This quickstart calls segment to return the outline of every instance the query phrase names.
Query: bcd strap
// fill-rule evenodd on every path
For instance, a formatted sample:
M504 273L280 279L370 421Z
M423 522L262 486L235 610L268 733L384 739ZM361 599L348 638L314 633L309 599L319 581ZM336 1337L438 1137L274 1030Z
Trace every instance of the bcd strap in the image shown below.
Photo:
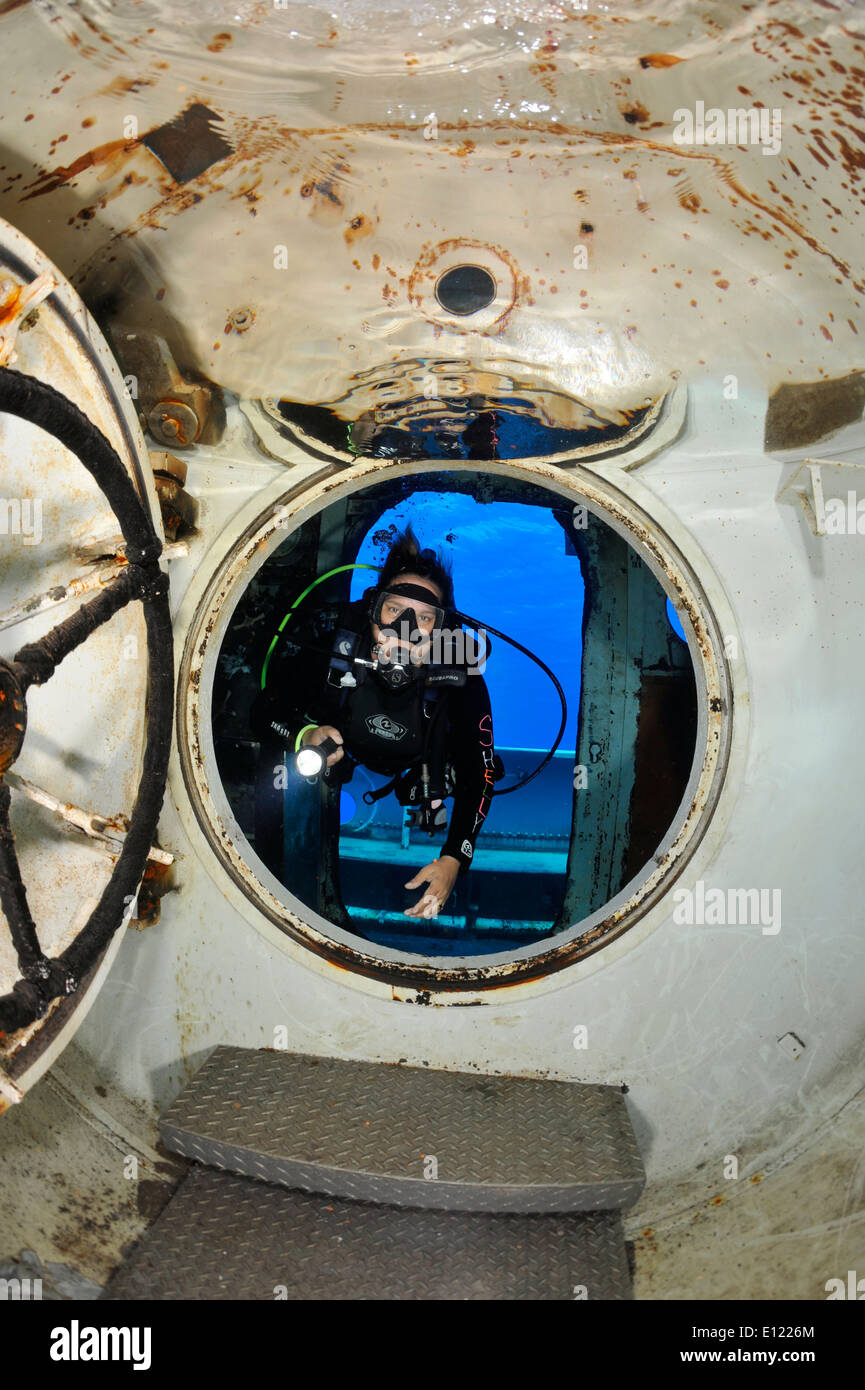
M355 655L360 634L347 628L338 628L335 633L332 645L332 652L327 679L330 685L341 686L342 678L346 673L352 674L352 659Z
M374 790L368 789L363 793L362 799L366 805L372 805L389 794L394 788L397 782L405 773L397 773L386 785Z

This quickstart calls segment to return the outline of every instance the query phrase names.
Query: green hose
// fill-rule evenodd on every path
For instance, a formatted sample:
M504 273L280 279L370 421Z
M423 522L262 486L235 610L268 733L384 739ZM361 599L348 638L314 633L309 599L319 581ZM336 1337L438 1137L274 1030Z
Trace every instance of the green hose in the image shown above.
M381 567L367 564L347 564L333 568L310 583L295 600L281 622L271 642L265 657L261 672L260 689L264 691L266 683L268 665L279 638L289 621L294 611L307 595L319 584L334 575L349 570L364 568L377 570Z

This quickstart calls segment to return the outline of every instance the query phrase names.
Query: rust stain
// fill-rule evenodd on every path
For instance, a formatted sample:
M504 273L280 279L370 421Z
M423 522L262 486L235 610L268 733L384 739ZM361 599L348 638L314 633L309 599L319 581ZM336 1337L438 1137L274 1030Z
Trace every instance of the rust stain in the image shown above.
M594 137L605 146L616 145L631 148L643 148L654 152L667 154L679 161L683 159L708 163L714 167L722 183L743 201L752 206L783 226L818 254L828 259L845 279L851 280L854 288L865 293L865 284L852 279L850 266L832 253L828 248L820 244L816 237L808 233L790 214L745 188L739 181L732 165L718 156L703 150L687 150L680 146L672 146L643 137L621 136L611 132L598 134ZM865 167L865 155L861 159ZM790 160L791 167L798 173Z
M375 229L373 221L363 213L352 219L349 225L344 231L343 235L347 245L352 245L356 240L363 239L372 235Z
M540 83L551 96L556 97L554 78L550 75L557 71L557 64L550 62L542 62L535 60L528 65L528 70Z
M0 327L7 323L14 321L19 312L21 297L25 287L17 284L12 284L10 290L0 304Z
M154 80L142 77L126 77L119 75L99 91L97 95L133 95L142 89L154 86Z
M741 185L732 166L717 155L704 150L686 150L681 146L671 146L657 140L568 126L556 120L548 125L549 133L590 140L606 149L613 145L626 150L646 150L655 155L670 155L680 167L684 161L707 161L715 171L720 181L733 196L733 206L740 199L761 211L834 265L844 278L852 281L851 268L802 227L787 210L774 206ZM420 123L399 122L395 123L366 122L342 129L271 126L264 130L261 122L250 125L244 158L257 158L280 149L297 148L300 141L317 135L332 138L356 137L376 132L398 140L402 131L413 134L423 129ZM303 197L314 199L315 215L325 222L338 221L344 206L335 185L337 178L348 171L338 166L332 173L307 177L300 190ZM865 154L860 154L836 129L835 136L841 147L841 156L849 172L865 166ZM491 122L485 129L507 131L507 142L514 143L515 131L526 129L535 140L539 134L534 123ZM471 127L468 121L440 122L439 131L467 132ZM638 102L628 108L634 122L649 114ZM62 178L64 171L58 169L51 178ZM853 280L856 289L865 291L865 286ZM791 159L787 165L801 177ZM575 197L585 196L578 190Z
M466 249L467 253L478 249L490 252L510 268L513 288L510 299L494 322L482 331L472 326L462 331L492 333L500 333L506 325L516 305L521 302L528 302L530 295L530 282L528 276L522 273L513 256L506 248L476 239L452 238L435 244L428 243L423 249L409 277L408 288L409 301L425 314L424 301L438 277L438 264L453 251ZM435 318L439 318L441 311L436 303ZM460 331L457 325L452 325L452 331Z
M631 103L630 107L623 109L622 114L625 121L630 124L644 124L648 122L650 118L650 114L646 108L641 102Z
M661 53L650 53L640 57L639 61L642 68L647 69L663 69L671 67L685 60L671 54Z
M208 51L214 53L219 53L233 41L232 35L227 32L222 32L215 35L212 40L207 46Z
M224 330L225 334L233 333L240 334L248 332L255 322L256 314L254 309L247 307L243 307L232 311L228 314Z
M122 46L111 39L110 35L101 30L85 11L79 9L78 13L81 20L92 33L103 43L111 47L115 52L124 57L129 57L128 53ZM91 50L95 53L99 50Z
M250 206L250 210L253 215L256 215L255 205L261 200L261 194L257 191L261 183L261 175L251 183L245 184L229 195L229 201L246 201Z
M696 214L700 209L702 205L700 198L693 190L679 192L678 200L681 207L687 211Z
M29 190L20 198L22 202L49 193L66 184L88 169L102 166L108 174L119 170L126 158L140 147L140 140L136 138L131 140L115 140L96 147L82 155L68 166L61 166L49 171L44 171L30 184L25 187Z
M350 174L349 166L342 159L335 159L326 171L307 176L300 188L301 197L311 199L310 215L316 220L326 225L334 225L341 220L345 212L342 194L342 183L346 182ZM244 158L256 157L247 150Z

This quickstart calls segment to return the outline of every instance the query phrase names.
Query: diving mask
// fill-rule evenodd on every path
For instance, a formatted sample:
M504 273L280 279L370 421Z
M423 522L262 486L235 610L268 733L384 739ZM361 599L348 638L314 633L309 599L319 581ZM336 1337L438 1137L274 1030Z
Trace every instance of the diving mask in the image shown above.
M390 637L390 641L380 644L388 648L386 659L392 661L418 661L428 649L433 634L444 628L446 616L445 610L430 600L434 597L419 585L399 584L379 593L375 599L371 616L385 638Z
M444 628L446 611L434 602L434 595L420 585L406 583L393 585L375 595L371 612L371 621L379 626L380 634L376 651L377 673L391 688L397 688L418 676L421 665L429 662L433 635Z

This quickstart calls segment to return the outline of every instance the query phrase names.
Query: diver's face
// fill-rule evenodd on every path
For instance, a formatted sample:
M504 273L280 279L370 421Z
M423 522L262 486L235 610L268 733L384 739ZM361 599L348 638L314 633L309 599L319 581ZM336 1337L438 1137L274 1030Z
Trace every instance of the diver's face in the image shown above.
M382 607L381 618L385 624L398 624L402 612L412 609L417 617L417 630L423 637L412 645L410 657L414 665L428 660L432 634L435 622L435 606L441 606L443 595L433 581L409 573L401 574L394 580L394 584L414 584L427 590L431 596L431 603L428 607L420 600L394 594L387 597ZM383 633L377 622L372 622L373 640L378 644L380 658L404 664L408 653L394 632Z

